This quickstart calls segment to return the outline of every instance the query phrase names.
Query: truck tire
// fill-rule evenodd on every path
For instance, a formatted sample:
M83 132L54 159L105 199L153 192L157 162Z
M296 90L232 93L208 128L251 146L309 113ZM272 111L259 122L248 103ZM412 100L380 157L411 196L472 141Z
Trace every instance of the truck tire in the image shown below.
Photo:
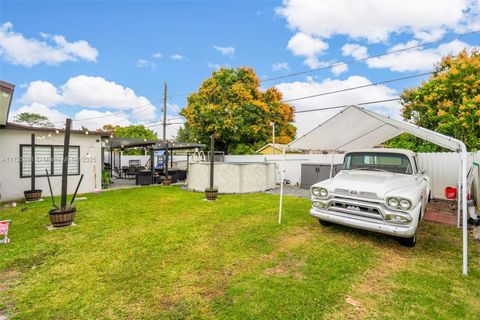
M398 238L398 242L403 246L408 247L415 247L416 243L416 235L415 235L412 237L405 238L401 237Z

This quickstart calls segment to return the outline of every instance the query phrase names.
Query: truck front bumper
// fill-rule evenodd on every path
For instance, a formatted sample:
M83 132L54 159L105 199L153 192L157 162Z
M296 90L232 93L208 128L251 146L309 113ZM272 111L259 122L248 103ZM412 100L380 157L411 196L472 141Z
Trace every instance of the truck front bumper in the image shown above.
M333 213L325 209L315 208L310 209L310 215L318 219L327 221L347 226L370 231L401 237L412 237L415 235L418 223L414 220L407 224L398 224L388 223L382 220L377 220L359 217L353 217L350 215L337 212Z

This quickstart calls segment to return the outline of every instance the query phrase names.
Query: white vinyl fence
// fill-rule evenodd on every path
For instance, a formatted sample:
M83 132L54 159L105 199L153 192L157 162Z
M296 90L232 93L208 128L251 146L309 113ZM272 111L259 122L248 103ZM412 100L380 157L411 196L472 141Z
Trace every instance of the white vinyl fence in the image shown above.
M431 179L432 187L432 197L439 199L445 199L444 189L448 186L453 187L457 187L457 183L459 170L459 154L451 152L444 153L419 153L418 157L420 169L424 170ZM287 154L285 157L285 179L290 180L293 185L299 185L301 178L301 164L306 163L310 163L330 165L331 163L340 165L343 161L344 154ZM280 183L280 164L283 158L282 155L229 155L225 157L225 162L273 162L276 164L277 176L277 183ZM480 162L480 152L475 153L471 153L469 163L471 167L473 162ZM474 170L474 184L477 195L479 195L478 180L478 170Z

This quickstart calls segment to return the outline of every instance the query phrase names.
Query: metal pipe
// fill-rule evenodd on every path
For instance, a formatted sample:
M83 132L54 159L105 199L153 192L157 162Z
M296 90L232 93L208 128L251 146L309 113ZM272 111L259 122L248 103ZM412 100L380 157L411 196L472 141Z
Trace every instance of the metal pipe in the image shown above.
M211 138L210 163L210 190L212 190L214 185L214 138L213 134L209 137Z
M55 202L52 189L50 179L48 172L47 168L46 170L45 168L48 183L51 196L52 204L55 208L58 208L55 203Z
M468 227L467 196L468 191L467 188L467 152L465 144L462 143L461 148L462 146L461 158L462 156L462 200L463 222L463 274L468 276Z
M461 224L461 203L462 205L461 196L462 183L461 185L462 177L462 159L460 153L459 156L458 171L457 190L457 227L460 228Z
M35 182L35 134L32 133L31 136L31 189L32 191L36 189Z
M67 118L66 123L64 134L64 141L62 170L62 174L61 197L61 208L63 211L66 207L67 201L67 189L68 171L69 149L70 143L70 139L71 119Z
M75 199L80 185L83 179L84 175L83 173L80 177L79 181L76 188L73 196L71 200L70 205L72 205Z
M279 211L278 224L281 224L282 215L283 203L283 189L284 171L285 173L284 166L286 149L288 145L287 145L283 147L282 155L281 170L280 192L280 196Z

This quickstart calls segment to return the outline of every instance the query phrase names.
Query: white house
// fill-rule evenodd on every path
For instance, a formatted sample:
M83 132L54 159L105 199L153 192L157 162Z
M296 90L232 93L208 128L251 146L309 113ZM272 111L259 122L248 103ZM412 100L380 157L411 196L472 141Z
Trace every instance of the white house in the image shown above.
M35 163L36 189L43 189L43 196L49 196L49 189L45 169L48 170L54 195L59 195L61 190L61 182L64 130L52 128L36 128L7 122L4 126L0 126L0 201L6 201L22 199L24 190L30 190L31 170L30 156L31 152L31 133L35 134ZM84 177L78 192L83 193L92 192L97 188L101 188L102 160L102 137L104 133L90 131L88 135L83 131L71 130L70 145L68 188L68 193L73 194L82 173Z

